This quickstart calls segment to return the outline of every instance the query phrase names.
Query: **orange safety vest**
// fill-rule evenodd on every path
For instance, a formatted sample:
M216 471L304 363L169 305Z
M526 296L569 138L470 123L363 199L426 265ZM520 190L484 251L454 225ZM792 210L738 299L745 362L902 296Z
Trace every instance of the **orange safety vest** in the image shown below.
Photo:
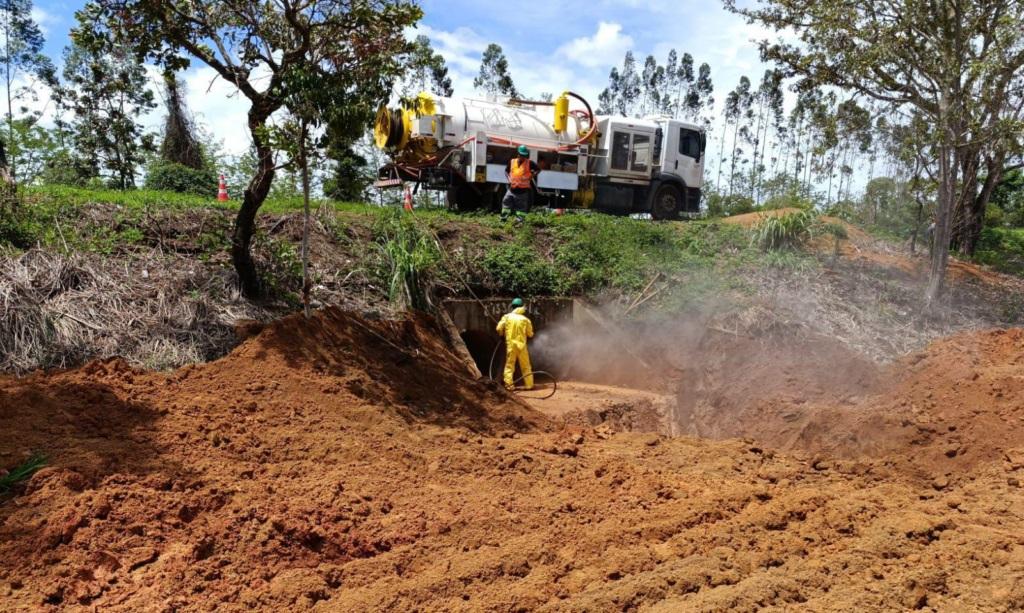
M527 158L515 158L511 160L509 177L510 179L510 187L514 189L531 188L532 171L531 173L530 160Z

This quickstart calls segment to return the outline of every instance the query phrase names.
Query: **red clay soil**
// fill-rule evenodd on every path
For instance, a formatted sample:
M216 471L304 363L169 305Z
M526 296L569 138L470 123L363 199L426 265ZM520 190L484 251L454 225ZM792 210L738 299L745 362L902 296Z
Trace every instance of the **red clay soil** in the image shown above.
M564 430L490 385L467 380L425 321L394 323L329 311L309 322L293 317L272 325L222 360L165 374L139 372L114 359L69 372L0 379L0 462L11 466L32 449L50 453L50 466L36 474L17 496L0 504L0 596L4 610L218 611L267 610L380 611L574 610L754 611L762 609L1019 611L1024 595L1024 450L1020 445L1022 376L1021 332L958 337L928 349L889 396L888 410L949 428L960 404L974 422L955 422L965 458L953 483L925 483L896 469L892 460L938 445L938 438L873 454L805 460L749 441L711 441L578 427Z
M926 480L968 478L975 467L999 462L1006 450L1024 446L1024 330L1014 329L960 334L940 341L883 369L824 338L734 339L707 348L724 359L708 364L703 373L683 382L679 391L679 420L688 434L715 438L748 437L773 448L841 458L884 458L885 463Z

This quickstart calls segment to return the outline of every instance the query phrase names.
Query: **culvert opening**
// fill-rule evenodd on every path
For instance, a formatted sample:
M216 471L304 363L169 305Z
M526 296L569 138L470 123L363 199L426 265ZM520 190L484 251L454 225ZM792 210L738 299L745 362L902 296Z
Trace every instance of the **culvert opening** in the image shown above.
M501 377L505 359L504 343L495 328L502 316L511 310L511 298L490 298L481 300L450 300L445 302L445 307L459 331L460 336L481 373L488 377L491 373L496 380ZM564 367L542 343L537 343L545 331L562 324L571 325L574 311L574 300L567 298L541 298L527 301L527 313L533 324L535 337L530 345L531 362L534 370L551 372L558 378L565 371Z

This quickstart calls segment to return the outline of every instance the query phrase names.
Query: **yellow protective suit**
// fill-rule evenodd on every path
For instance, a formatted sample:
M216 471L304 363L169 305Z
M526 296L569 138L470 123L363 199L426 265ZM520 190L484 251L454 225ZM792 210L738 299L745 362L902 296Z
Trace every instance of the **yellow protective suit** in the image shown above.
M515 365L517 360L523 376L524 386L526 390L533 389L534 381L527 346L527 339L534 335L532 324L529 318L525 316L525 307L519 307L502 317L497 326L497 332L505 337L506 345L506 359L503 377L505 387L509 389L513 388Z

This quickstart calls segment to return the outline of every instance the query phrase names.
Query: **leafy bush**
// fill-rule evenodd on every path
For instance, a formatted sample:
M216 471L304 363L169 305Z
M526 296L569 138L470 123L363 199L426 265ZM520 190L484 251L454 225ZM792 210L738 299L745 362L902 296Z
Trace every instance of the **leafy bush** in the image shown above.
M771 210L787 208L798 208L804 210L810 210L816 207L813 199L803 194L792 191L790 192L770 197L762 204L761 209L766 210Z
M156 160L147 167L145 183L147 189L186 193L212 197L216 196L218 187L218 176L212 169L197 170L178 163L161 160Z
M302 287L302 271L301 258L297 247L286 239L271 236L261 230L254 235L252 248L261 276L261 281L266 285L267 295L293 303L299 302L298 293Z
M814 212L805 210L780 216L764 216L753 228L753 242L764 251L772 251L796 248L812 236L812 230L816 217Z
M708 217L713 217L732 216L752 212L756 210L755 203L750 197L738 194L728 195L723 195L711 192L706 193L707 211Z
M529 246L521 244L512 243L498 245L486 252L483 261L483 267L503 292L529 296L560 293L561 288L559 284L557 271L552 265L545 261Z
M440 250L430 234L420 230L414 217L396 209L387 209L381 213L374 229L380 261L379 276L388 289L389 300L393 303L408 308L425 309L429 307L428 284L430 275L440 259Z
M991 227L983 229L976 249L974 258L977 262L991 266L1002 272L1024 276L1024 230L1020 229L1000 228Z
M62 185L84 187L98 174L94 165L90 162L77 157L66 151L59 151L46 161L39 180L45 185Z
M39 239L40 227L32 212L23 207L16 212L0 209L0 246L9 245L19 249L26 249L32 247Z

